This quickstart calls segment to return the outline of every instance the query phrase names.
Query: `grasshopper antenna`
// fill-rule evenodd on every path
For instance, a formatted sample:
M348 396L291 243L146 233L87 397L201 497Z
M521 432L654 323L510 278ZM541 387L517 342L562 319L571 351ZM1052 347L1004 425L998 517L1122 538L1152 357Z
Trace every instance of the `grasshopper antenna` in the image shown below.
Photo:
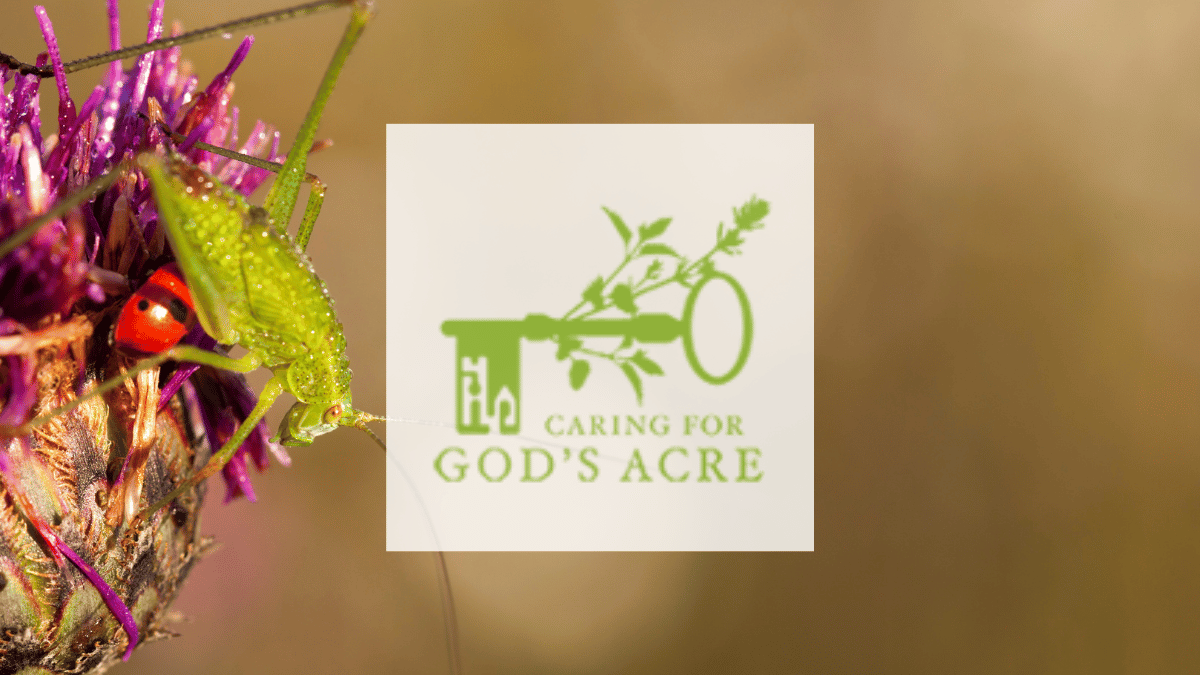
M243 18L141 44L130 46L63 64L63 71L68 74L107 63L197 41L251 27L279 22L354 4L355 0L321 0L314 2ZM23 62L0 51L0 63L22 75L34 75L40 78L48 78L54 75L52 65L39 66Z
M446 559L432 524L432 519L413 481L400 463L389 451L380 437L366 426L367 421L384 421L384 418L358 412L358 417L351 426L364 432L374 440L383 450L386 456L399 471L412 492L426 519L437 550L434 551L447 646L451 672L455 675L462 675L461 657L457 616Z

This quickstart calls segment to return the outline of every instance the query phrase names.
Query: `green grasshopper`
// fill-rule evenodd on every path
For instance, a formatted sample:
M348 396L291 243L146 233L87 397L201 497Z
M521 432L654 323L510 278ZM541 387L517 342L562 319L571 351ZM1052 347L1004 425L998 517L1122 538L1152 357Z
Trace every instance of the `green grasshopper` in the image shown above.
M245 373L264 366L273 372L251 414L206 465L134 519L132 531L179 496L222 469L284 391L298 399L282 420L277 439L285 445L304 445L342 425L362 429L386 450L381 440L365 426L367 422L382 419L353 408L345 338L326 289L304 252L323 200L324 187L304 170L322 113L347 58L374 11L369 0L333 0L235 22L240 27L349 4L352 16L294 142L261 208L248 205L242 197L178 156L145 153L123 163L62 200L0 246L0 256L16 248L47 223L62 217L133 169L142 170L152 186L162 225L191 292L198 321L219 344L244 346L248 353L236 359L182 344L142 361L122 375L102 383L86 395L14 429L4 430L7 435L20 435L166 361L183 361ZM182 41L176 36L81 61L75 69L168 47ZM285 230L297 203L301 182L314 183L295 239L289 238ZM192 40L225 31L228 24L183 36ZM232 152L239 161L255 161Z

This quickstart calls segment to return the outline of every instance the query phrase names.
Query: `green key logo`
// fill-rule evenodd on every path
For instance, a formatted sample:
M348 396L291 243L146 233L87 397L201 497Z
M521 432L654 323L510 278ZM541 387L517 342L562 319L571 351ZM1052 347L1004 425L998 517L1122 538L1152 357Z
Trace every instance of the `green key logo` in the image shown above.
M463 434L517 434L520 430L521 373L520 360L522 340L555 343L557 360L568 363L568 381L573 390L581 389L591 372L593 362L610 362L626 376L640 405L643 400L643 376L663 376L664 372L641 345L667 344L682 338L684 353L693 373L706 383L719 386L735 378L748 361L753 337L753 323L749 299L743 287L731 276L717 269L718 254L739 256L747 234L764 227L770 204L753 196L741 206L734 208L731 226L719 222L713 247L697 259L691 260L660 240L673 221L668 216L638 227L635 234L616 212L603 208L624 244L624 259L607 275L598 275L581 293L581 301L559 318L540 313L513 320L447 320L442 325L442 333L456 340L456 429ZM714 374L705 368L698 357L692 328L697 300L704 289L714 283L727 285L734 292L740 309L741 341L735 362L726 372ZM665 313L640 313L638 299L676 283L688 290L680 319ZM590 338L622 338L618 347L607 352L584 341Z

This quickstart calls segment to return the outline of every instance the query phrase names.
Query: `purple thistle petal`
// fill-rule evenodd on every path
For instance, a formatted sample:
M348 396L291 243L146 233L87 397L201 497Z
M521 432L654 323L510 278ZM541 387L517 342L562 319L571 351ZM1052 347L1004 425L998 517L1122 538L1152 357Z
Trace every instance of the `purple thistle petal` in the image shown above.
M23 183L13 184L18 177L16 169L20 155L20 144L19 139L13 137L10 141L7 137L0 141L0 147L3 154L3 163L0 167L0 194L7 195L11 194L18 195L23 194Z
M108 95L98 109L99 117L97 134L92 151L92 163L89 174L96 175L105 170L109 160L113 158L115 153L115 147L113 140L118 116L121 108L120 103L125 82L120 76L120 63L115 63L115 76L111 77L106 90Z
M48 206L49 192L43 172L39 153L33 142L32 133L28 126L22 125L18 133L22 144L22 160L25 170L26 199L30 207L36 215L45 212Z
M0 64L0 140L9 137L8 124L9 109L8 100L8 96L5 92L4 89L9 79L11 72L6 66Z
M158 410L162 410L166 407L170 400L188 378L200 368L199 364L189 363L180 363L165 386L161 388ZM189 332L179 343L194 346L210 351L217 345L216 340L207 334L198 322L189 331Z
M240 496L244 496L249 502L256 503L257 500L247 471L244 452L238 451L222 469L223 477L226 483L226 495L223 502L227 504Z
M177 148L180 152L191 155L196 142L200 141L206 137L214 122L212 118L208 117L204 117L199 122L195 128L190 131L184 141Z
M98 573L58 537L45 523L41 523L41 527L37 527L38 531L54 548L73 562L95 587L108 607L129 637L127 648L122 658L123 661L128 661L139 639L139 634L136 621L126 604ZM38 523L35 519L35 528Z
M160 411L166 408L171 398L190 377L193 374L200 368L200 364L188 363L183 363L178 366L166 385L161 390L160 399L158 410Z
M233 74L245 59L254 41L252 36L247 36L239 45L228 64L196 98L196 102L180 124L177 131L188 135L189 143L186 147L190 149L196 140L203 140L209 144L222 146L228 133L228 119L225 114L230 95L230 84ZM207 151L195 151L187 153L189 157L206 171L211 171L216 157ZM193 140L193 131L202 127L204 120L209 122L209 128L202 137Z
M272 435L265 421L260 421L242 448L251 452L259 469L264 471L269 465L267 452L275 456L282 466L290 466L291 458L280 444L269 441ZM249 387L243 375L221 370L218 375L226 395L232 398L234 408L238 415L239 420L243 420L250 414L257 403L258 397Z
M107 14L109 21L109 33L110 43L109 48L111 52L120 49L121 45L119 11L119 4L118 0L108 0L107 5Z
M60 132L74 123L76 116L75 106L70 94L55 34L51 23L43 6L36 6L34 9L49 52L51 63L52 63L59 95L59 109L58 120Z
M126 111L126 117L135 116L141 108L144 102L153 60L153 53L149 53L140 57L136 69L137 73L135 86ZM163 17L163 0L154 0L149 10L149 17L147 36L147 42L152 42L161 36Z
M8 132L11 133L23 124L28 125L34 133L37 145L41 145L40 128L40 111L38 95L39 78L35 75L15 76L13 89L10 95L9 118ZM36 65L41 66L45 65L46 57L43 53L36 59Z

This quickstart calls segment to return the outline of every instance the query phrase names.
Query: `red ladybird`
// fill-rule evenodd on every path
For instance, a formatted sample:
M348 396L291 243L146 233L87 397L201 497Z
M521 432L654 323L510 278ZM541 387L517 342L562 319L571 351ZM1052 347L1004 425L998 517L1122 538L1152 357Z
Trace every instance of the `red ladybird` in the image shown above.
M162 352L176 345L187 333L194 324L196 319L191 295L176 263L170 263L156 271L130 298L123 307L116 324L113 335L114 342L119 347L147 354Z

